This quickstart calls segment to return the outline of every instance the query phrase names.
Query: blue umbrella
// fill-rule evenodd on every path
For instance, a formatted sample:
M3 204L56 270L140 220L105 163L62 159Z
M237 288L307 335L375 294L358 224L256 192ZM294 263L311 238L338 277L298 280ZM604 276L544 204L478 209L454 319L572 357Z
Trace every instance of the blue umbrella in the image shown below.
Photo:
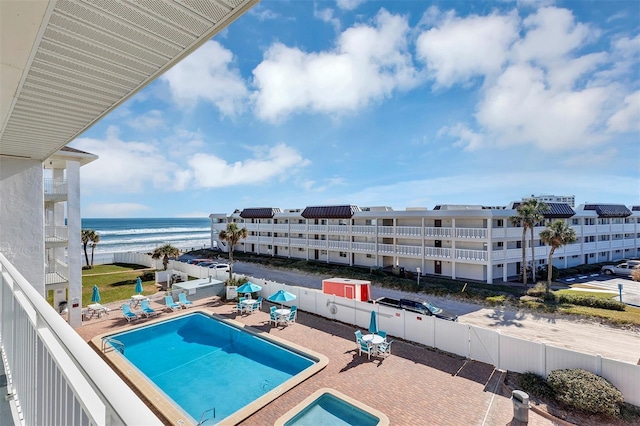
M253 283L249 281L244 284L239 287L238 286L237 292L240 293L252 293L260 291L262 287Z
M378 332L378 329L376 317L376 313L375 311L371 311L371 317L370 321L369 328L370 333L375 334Z
M138 277L136 282L135 291L135 292L139 294L143 292L143 290L142 281L140 277Z
M95 284L92 291L92 295L91 300L93 303L99 303L101 299L98 287Z
M279 291L273 294L266 299L270 301L272 302L279 303L281 303L288 302L296 299L296 295L295 295L284 290L279 290Z

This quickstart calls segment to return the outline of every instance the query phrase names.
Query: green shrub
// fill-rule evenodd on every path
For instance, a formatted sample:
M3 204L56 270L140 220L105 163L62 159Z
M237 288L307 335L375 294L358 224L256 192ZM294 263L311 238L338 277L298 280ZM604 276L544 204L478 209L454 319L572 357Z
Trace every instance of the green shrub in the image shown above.
M557 298L559 303L563 303L597 308L620 311L625 311L625 304L612 299L602 298L598 298L590 296L584 296L569 294L559 294Z
M568 406L585 412L591 414L605 414L613 417L620 415L620 408L624 401L623 394L609 382L603 378L585 370L579 369L552 370L547 379L547 382L552 389L558 401Z
M144 281L155 281L155 272L153 271L146 271L140 275L141 280Z
M539 268L538 277L546 281L548 276L548 271L547 266L549 265L545 265L544 267ZM560 273L558 268L554 266L552 266L552 281L556 281L559 277Z
M519 375L518 380L518 385L526 392L537 397L541 398L545 398L549 399L554 398L554 393L551 387L543 377L539 375L532 372L526 372Z

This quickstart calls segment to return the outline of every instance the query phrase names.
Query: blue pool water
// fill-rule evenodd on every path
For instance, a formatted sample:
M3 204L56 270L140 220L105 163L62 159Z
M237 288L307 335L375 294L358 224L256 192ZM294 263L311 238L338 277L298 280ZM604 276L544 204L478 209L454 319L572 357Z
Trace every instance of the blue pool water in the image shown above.
M195 420L199 421L203 412L215 408L216 418L208 424L220 421L278 386L315 363L315 361L221 321L200 313L196 313L111 336L124 344L124 356Z
M325 393L316 399L298 414L285 423L285 426L345 426L349 425L364 426L374 426L378 424L380 420L379 418L333 395Z

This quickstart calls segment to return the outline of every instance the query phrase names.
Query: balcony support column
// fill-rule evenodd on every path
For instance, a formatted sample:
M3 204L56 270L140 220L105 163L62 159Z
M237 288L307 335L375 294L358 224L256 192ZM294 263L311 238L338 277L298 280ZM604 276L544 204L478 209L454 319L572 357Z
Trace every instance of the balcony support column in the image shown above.
M67 261L68 267L68 321L71 327L76 328L81 326L82 298L82 267L81 220L80 195L80 163L76 161L67 161L66 170L68 194L67 201L68 205L67 212L68 242L68 257Z

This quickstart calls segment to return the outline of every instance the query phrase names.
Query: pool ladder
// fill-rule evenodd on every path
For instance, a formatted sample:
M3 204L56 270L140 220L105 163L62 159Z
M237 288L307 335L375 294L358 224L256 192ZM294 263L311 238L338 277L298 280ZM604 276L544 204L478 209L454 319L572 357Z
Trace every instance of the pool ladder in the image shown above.
M114 338L105 338L102 342L102 352L105 353L109 348L109 346L113 349L117 349L121 354L124 354L125 346L122 342ZM107 345L110 343L111 345Z
M204 418L206 413L209 412L213 412L213 417L215 420L216 414L215 407L213 407L213 408L205 410L202 413L200 420L197 425L198 426L202 425L202 424L208 420L210 419L208 418Z

